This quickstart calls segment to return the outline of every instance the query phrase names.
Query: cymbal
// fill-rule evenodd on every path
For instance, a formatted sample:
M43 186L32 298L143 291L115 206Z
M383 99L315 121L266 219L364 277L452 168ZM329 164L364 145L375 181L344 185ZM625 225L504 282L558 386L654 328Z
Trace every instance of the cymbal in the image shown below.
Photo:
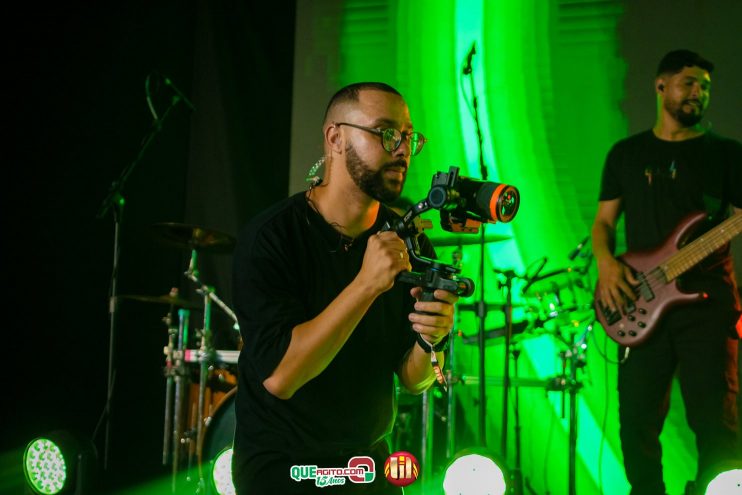
M178 296L174 296L169 294L159 296L139 295L119 295L118 298L158 304L165 304L188 309L201 308L200 304L190 302Z
M193 250L205 251L213 253L231 253L236 243L235 238L225 233L211 229L206 229L193 225L174 223L159 223L152 226L159 238L166 243L175 247Z
M512 327L511 341L514 343L535 336L526 331L531 323L526 320L518 322L513 322ZM506 333L506 327L499 327L501 328L487 329L484 331L485 343L487 345L494 343L491 339L496 339L500 337L504 337ZM464 344L478 344L478 334L472 334L474 335L463 336L462 340Z
M447 247L481 244L481 234L453 234L429 238L434 247ZM511 239L511 237L509 236L498 234L485 234L485 243L498 242Z
M583 288L584 284L580 279L582 275L577 269L570 267L560 269L551 271L539 276L532 282L528 286L527 290L523 292L523 295L537 297L546 293L553 293L568 287L575 286Z

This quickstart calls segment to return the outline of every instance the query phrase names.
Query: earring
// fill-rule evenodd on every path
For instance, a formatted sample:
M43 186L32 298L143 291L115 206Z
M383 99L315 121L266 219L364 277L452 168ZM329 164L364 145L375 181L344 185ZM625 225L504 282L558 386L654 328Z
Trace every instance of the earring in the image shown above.
M322 183L323 179L319 176L318 172L321 167L324 166L326 159L324 155L315 162L309 170L307 175L305 181L310 183L310 190L315 187Z

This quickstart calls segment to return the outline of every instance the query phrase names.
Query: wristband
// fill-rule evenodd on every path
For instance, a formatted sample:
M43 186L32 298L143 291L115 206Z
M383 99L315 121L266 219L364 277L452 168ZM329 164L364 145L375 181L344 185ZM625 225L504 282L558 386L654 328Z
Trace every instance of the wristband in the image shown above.
M416 338L418 343L421 347L426 353L431 353L431 349L436 352L442 352L446 350L448 346L449 336L450 338L450 333L448 334L440 341L435 345L433 345L422 337L421 333L416 333Z

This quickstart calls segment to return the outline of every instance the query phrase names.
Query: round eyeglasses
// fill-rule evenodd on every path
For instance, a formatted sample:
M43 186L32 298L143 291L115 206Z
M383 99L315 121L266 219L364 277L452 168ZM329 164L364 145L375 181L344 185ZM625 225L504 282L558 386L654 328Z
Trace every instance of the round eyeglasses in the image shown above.
M381 137L381 142L384 149L389 152L397 150L401 144L403 139L409 139L409 144L412 156L417 155L422 149L427 140L421 132L402 132L394 128L372 128L350 123L343 122L339 122L334 125L339 126L344 125L360 129L377 135Z

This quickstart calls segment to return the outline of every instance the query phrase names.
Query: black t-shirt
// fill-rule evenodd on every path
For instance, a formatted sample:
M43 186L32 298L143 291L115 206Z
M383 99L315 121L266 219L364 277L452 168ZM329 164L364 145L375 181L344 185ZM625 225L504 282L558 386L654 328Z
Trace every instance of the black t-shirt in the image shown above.
M235 254L234 269L234 293L243 342L238 368L238 389L236 403L237 428L235 438L235 455L246 461L246 469L251 471L294 462L316 463L324 459L362 453L380 444L391 431L396 411L394 374L416 339L407 316L413 309L414 300L409 293L411 286L397 282L394 287L377 298L337 355L323 372L303 386L288 400L278 399L265 390L262 383L273 371L287 350L293 327L315 317L353 280L360 270L368 238L397 215L382 205L374 226L354 240L346 251L337 231L309 206L303 192L277 204L254 218L241 233ZM420 235L419 242L424 255L431 256L433 252L428 239ZM383 479L383 464L375 468Z
M681 141L665 141L657 138L650 129L616 143L608 154L603 172L599 199L603 201L621 198L624 213L627 247L632 252L652 249L662 245L669 235L686 216L694 212L705 211L712 219L709 225L720 221L727 216L730 204L742 209L742 144L710 132L695 138ZM716 252L680 279L685 290L703 290L725 306L735 305L736 295L729 246Z

